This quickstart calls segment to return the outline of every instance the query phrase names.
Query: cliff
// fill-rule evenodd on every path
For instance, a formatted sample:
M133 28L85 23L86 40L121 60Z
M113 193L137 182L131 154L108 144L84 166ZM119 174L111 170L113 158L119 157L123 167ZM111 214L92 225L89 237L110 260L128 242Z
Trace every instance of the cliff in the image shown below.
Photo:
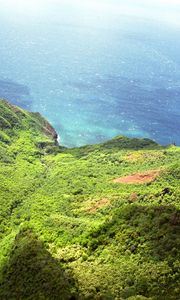
M56 132L49 122L42 117L39 113L29 112L26 111L16 106L15 106L4 100L0 100L0 132L2 140L3 140L3 136L4 134L11 135L16 135L20 129L25 131L29 130L33 132L38 135L40 134L44 134L52 140L56 142L57 140L57 134Z

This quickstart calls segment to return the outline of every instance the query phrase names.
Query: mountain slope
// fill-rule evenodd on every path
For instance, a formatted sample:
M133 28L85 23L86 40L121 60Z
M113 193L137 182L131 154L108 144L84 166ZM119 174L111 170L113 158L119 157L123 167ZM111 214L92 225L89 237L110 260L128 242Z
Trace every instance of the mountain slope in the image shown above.
M56 140L57 136L51 125L38 114L30 113L11 105L5 101L0 101L0 196L1 210L0 219L1 223L0 238L0 280L1 284L0 298L7 299L132 299L176 300L179 296L179 250L180 245L179 228L179 209L180 149L174 146L162 147L147 139L131 139L124 137L118 137L102 144L69 149L58 146ZM147 178L151 173L155 174L148 182L141 178ZM142 179L134 183L130 179L135 177ZM126 178L124 184L121 178Z

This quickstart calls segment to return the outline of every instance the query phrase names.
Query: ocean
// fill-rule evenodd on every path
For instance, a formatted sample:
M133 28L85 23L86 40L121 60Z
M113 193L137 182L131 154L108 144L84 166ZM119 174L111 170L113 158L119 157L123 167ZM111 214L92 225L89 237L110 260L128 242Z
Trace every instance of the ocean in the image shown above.
M180 21L180 4L164 1L162 12L162 1L150 5L144 0L125 1L121 0L91 0L66 0L33 0L28 2L21 0L0 0L0 97L31 111L38 111L49 120L59 134L60 144L70 147L102 142L118 135L125 135L131 137L143 137L150 138L162 144L175 143L180 146L180 25L178 21L178 15Z

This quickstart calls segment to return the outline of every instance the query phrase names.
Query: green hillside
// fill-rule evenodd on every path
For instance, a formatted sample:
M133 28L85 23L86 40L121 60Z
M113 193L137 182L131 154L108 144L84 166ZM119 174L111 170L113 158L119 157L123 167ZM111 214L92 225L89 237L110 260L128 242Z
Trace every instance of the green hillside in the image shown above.
M178 300L180 293L180 251L180 216L179 212L180 184L180 148L173 145L163 147L148 139L131 139L121 136L102 144L70 149L58 146L56 133L49 123L37 113L30 113L1 100L0 105L0 290L0 299L5 300L101 299L132 300Z

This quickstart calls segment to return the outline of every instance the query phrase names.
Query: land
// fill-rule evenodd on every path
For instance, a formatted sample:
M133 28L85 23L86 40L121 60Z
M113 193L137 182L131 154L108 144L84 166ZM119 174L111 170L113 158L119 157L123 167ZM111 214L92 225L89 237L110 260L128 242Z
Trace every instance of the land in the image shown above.
M179 186L180 174L180 148L173 145L163 147L148 139L131 139L121 136L101 144L69 149L58 145L56 132L48 122L38 113L30 113L1 99L0 104L0 261L0 299L7 300L73 299L164 300L178 300L180 292L180 253L180 223L179 202L180 190Z

